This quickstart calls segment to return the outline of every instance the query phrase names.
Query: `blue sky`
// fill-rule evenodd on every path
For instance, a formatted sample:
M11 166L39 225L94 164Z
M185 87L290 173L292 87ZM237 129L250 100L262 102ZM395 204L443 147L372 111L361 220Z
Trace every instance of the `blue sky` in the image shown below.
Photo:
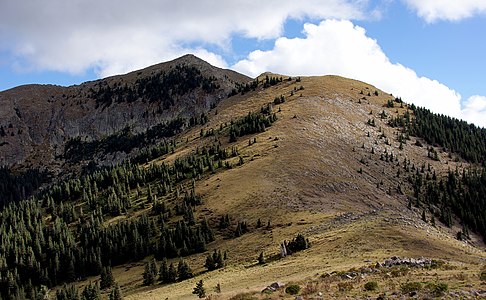
M265 70L293 75L317 75L336 74L365 81L406 100L442 113L464 119L486 127L486 41L482 38L486 29L486 1L482 0L333 0L281 1L232 0L222 1L215 7L215 1L208 0L152 1L133 0L117 1L74 0L67 2L63 0L32 1L28 0L1 0L0 10L0 91L28 83L45 83L68 85L126 72L178 57L186 53L193 53L215 65L233 69L254 77Z

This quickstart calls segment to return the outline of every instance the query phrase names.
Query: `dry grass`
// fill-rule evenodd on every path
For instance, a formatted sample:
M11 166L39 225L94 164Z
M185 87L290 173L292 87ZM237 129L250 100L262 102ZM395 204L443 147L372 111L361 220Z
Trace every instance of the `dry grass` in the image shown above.
M286 96L286 102L274 108L279 120L263 133L241 138L236 144L245 160L243 166L218 172L197 182L197 192L203 196L204 204L198 211L198 215L214 221L223 214L229 213L235 220L246 220L252 229L250 233L236 239L221 239L207 246L209 251L216 249L227 250L229 255L227 268L207 273L203 269L205 253L188 258L188 262L199 275L195 278L167 286L141 287L142 264L115 268L114 276L122 286L126 299L195 299L191 292L197 281L202 279L212 299L227 299L243 293L250 293L237 299L294 299L280 291L268 296L262 296L258 293L271 282L298 282L307 296L321 291L329 298L372 296L399 290L400 284L409 280L425 282L447 281L450 289L461 289L468 285L479 286L478 275L480 266L486 257L483 252L484 245L475 237L475 246L465 244L454 239L455 230L441 226L433 227L420 221L420 212L406 209L406 195L386 192L404 180L395 176L397 169L378 159L385 149L402 160L407 157L415 164L430 163L438 173L461 165L441 154L441 162L428 160L426 149L413 146L414 141L409 141L401 151L395 137L396 132L377 116L384 109L388 115L396 115L397 108L386 109L383 105L393 97L365 83L334 76L319 77L303 77L300 83L285 81L277 86L224 100L210 115L210 121L204 128L218 128L222 124L256 110L280 95ZM422 256L447 260L455 268L430 271L414 270L407 273L381 274L353 280L349 285L340 280L321 278L322 274L356 268L381 261L393 255L412 257ZM286 258L272 261L262 266L256 264L257 255L263 250L267 257L278 254L278 243L292 238L298 231L310 236L312 248ZM214 138L199 138L199 127L180 137L181 144L177 151L164 159L168 161L193 152L195 148L212 142ZM370 280L378 281L379 289L365 293L363 285ZM258 217L265 223L270 220L271 228L254 229ZM382 133L389 137L391 145L385 145L384 140L377 137ZM376 121L377 127L368 126L366 122L372 116ZM217 295L212 288L221 283L222 293ZM305 89L290 96L290 91L303 85ZM222 137L223 146L235 146L227 143L227 137ZM257 139L256 143L248 147L248 139ZM368 164L362 164L359 160L365 156ZM369 153L373 146L377 154ZM363 168L363 175L356 171ZM398 109L402 114L406 108ZM376 89L379 95L373 96ZM369 90L372 96L366 96Z

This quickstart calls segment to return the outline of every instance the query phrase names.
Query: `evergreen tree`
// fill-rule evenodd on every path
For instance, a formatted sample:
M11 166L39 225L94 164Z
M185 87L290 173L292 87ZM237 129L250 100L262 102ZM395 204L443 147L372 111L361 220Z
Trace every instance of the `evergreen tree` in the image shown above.
M121 300L123 299L123 295L122 294L121 289L118 283L116 283L114 287L110 293L109 298L109 300Z
M422 211L422 218L421 216L422 221L427 222L426 214L425 209Z
M110 287L113 285L114 281L114 279L112 273L112 268L109 266L105 267L103 267L100 276L100 287L101 289L105 289Z
M194 288L192 293L198 296L198 298L202 298L206 297L205 289L204 287L203 280L199 280L199 282L197 282L195 287Z
M153 259L145 264L145 267L143 275L143 284L146 285L151 285L155 283L157 275L158 272L157 267L155 260L156 259Z
M85 286L82 293L81 294L81 300L97 300L101 299L101 295L100 290L98 284L95 284L89 283L89 285Z
M183 260L181 259L178 264L177 271L178 275L178 279L181 281L194 277L191 270L187 263Z
M258 258L258 262L260 265L265 264L265 260L263 251L262 251L259 256Z
M206 260L204 266L209 271L211 271L216 269L216 265L211 254L208 254L206 258Z
M168 269L167 280L166 282L171 283L176 282L178 276L177 271L173 264L174 263L171 263Z
M166 283L170 282L169 279L169 269L167 264L167 260L168 259L164 258L161 264L159 271L159 281L163 282L161 283Z
M60 289L56 291L56 300L80 300L78 290L76 287L72 285L68 286L64 285L63 288Z

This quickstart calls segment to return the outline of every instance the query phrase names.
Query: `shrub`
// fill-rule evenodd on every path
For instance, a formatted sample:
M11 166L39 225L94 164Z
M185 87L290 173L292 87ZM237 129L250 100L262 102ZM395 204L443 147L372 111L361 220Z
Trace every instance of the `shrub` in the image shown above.
M480 274L480 280L482 281L486 281L486 271L482 271Z
M433 284L429 284L429 288L433 293L436 297L440 297L444 295L448 290L448 284L440 282L441 283Z
M364 286L364 289L367 291L373 291L377 289L378 287L378 283L375 281L371 281L367 282Z
M422 284L419 282L408 282L401 285L401 289L402 293L409 293L413 291L420 291L422 288Z
M338 286L338 290L341 292L344 292L351 291L354 287L353 283L349 282L339 282L337 286Z
M300 286L295 284L294 284L287 286L285 289L285 291L287 294L294 295L298 294L300 291Z
M318 292L318 283L307 283L307 284L302 290L301 294L304 295L309 295L314 294Z
M257 298L252 295L253 294L247 293L240 293L230 298L229 300L257 300Z
M435 259L431 261L431 266L429 266L433 269L440 268L445 266L445 262L442 260L435 260Z

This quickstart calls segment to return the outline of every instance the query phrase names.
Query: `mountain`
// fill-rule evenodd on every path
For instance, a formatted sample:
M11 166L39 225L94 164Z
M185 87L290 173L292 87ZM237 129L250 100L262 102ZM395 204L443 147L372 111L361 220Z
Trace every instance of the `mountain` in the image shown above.
M97 294L96 282L108 287L108 272L120 286L125 299L194 299L193 289L200 280L214 299L294 299L293 290L305 298L429 297L484 297L481 286L486 277L483 267L486 257L484 253L486 174L484 170L486 131L466 123L417 108L369 84L337 76L297 77L266 73L254 79L213 67L191 55L185 57L136 72L67 88L47 86L20 87L0 94L8 115L2 149L20 149L18 157L5 167L0 186L4 196L0 229L0 292L3 299L40 297L48 291L51 298L70 299L71 294ZM49 171L43 183L36 182L32 168ZM55 102L34 105L24 99L49 99L55 90ZM287 286L273 290L265 286L281 281ZM109 298L111 286L101 290L102 298ZM51 129L41 128L49 118ZM22 201L28 194L26 189L36 196ZM29 133L16 133L21 126Z
M229 70L223 70L212 66L192 55L187 55L173 61L152 66L145 69L127 74L89 82L76 86L65 87L48 85L28 85L19 87L0 93L0 104L2 108L0 122L0 142L2 154L0 164L8 166L17 165L25 165L29 167L42 167L52 171L59 172L65 162L70 160L65 157L66 144L75 139L82 141L96 141L121 132L128 128L131 134L138 134L162 123L172 120L177 117L191 118L206 113L215 105L228 96L236 84L246 83L250 78ZM94 156L88 159L105 160L105 157Z

